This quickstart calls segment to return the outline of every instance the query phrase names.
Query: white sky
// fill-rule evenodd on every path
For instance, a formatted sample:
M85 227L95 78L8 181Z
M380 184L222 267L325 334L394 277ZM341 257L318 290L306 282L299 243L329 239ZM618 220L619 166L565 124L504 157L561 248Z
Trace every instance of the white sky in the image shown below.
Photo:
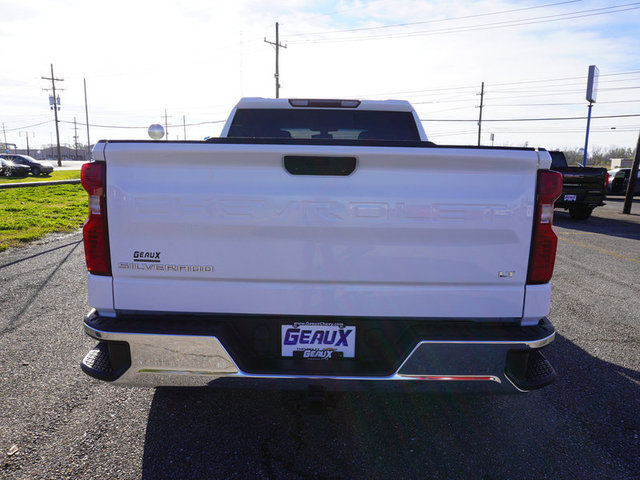
M146 128L153 123L165 123L162 117L167 109L170 139L184 139L183 116L188 140L219 134L223 121L240 96L274 96L275 49L262 40L275 40L275 21L280 23L280 41L288 46L280 51L281 97L406 99L414 103L430 139L441 144L476 144L480 84L485 81L482 143L490 146L490 133L495 133L495 145L523 145L576 149L584 146L586 121L494 121L508 119L587 116L585 93L588 65L596 64L601 74L589 145L635 147L640 126L640 3L627 0L538 1L336 0L313 1L297 0L187 0L139 0L98 2L89 0L0 0L0 120L4 125L7 141L25 149L28 131L31 147L55 142L55 126L46 91L52 62L61 89L60 132L62 144L73 144L73 119L77 117L79 142L86 143L83 81L86 77L92 144L99 139L147 139ZM622 118L594 118L621 115L639 115Z

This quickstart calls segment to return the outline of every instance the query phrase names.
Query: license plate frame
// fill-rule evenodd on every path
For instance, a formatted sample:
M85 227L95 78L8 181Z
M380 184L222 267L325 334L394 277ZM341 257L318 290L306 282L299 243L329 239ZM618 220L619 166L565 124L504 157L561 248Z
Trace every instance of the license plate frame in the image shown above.
M286 358L292 358L310 360L331 360L352 359L356 358L356 326L341 323L307 322L291 322L281 325L281 357Z

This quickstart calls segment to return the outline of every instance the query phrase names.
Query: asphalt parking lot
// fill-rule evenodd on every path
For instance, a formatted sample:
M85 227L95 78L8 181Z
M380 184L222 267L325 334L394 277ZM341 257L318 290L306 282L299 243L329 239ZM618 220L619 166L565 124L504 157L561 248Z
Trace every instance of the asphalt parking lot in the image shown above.
M587 221L574 221L564 212L556 211L555 225L560 241L554 278L550 318L558 331L557 339L544 353L558 371L558 381L542 390L516 396L358 392L331 394L324 408L316 412L299 393L243 389L151 389L119 388L87 378L79 369L80 360L95 343L83 335L82 319L88 308L84 259L80 233L53 236L24 248L0 252L0 479L156 479L199 478L325 479L361 478L524 479L640 479L640 199L635 201L631 215L622 215L622 197L613 197Z

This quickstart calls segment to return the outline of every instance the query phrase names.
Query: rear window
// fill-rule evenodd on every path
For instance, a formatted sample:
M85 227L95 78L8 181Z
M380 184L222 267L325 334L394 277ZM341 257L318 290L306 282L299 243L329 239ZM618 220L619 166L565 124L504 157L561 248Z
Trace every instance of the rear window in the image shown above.
M229 130L228 137L316 139L366 140L421 141L411 112L302 109L238 109Z

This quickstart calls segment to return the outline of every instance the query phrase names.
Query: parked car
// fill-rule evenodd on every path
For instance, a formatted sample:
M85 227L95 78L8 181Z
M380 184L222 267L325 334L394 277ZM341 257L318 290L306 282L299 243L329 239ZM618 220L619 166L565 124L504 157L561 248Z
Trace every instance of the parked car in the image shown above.
M17 164L20 164L29 167L31 173L35 176L43 174L49 174L53 172L53 168L51 165L40 162L33 158L27 155L11 154L6 154L1 156Z
M618 169L609 170L610 179L607 191L610 194L618 194L625 195L628 186L631 168L616 168ZM640 193L640 173L639 171L635 187L634 194Z
M2 175L7 177L16 176L26 176L30 171L30 167L23 165L17 164L11 161L4 158L0 158L0 162L1 168L0 170Z

